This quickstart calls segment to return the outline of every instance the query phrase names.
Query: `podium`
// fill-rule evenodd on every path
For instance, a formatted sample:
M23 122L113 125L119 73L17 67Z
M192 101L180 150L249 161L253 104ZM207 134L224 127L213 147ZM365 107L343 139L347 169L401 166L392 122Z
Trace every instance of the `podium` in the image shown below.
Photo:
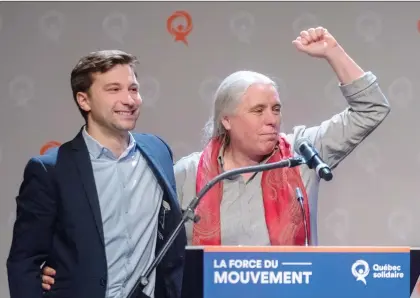
M238 246L210 246L206 247L186 247L186 262L183 281L182 298L315 298L409 298L411 293L410 282L410 247L325 247L319 246L309 247L281 246L254 247Z

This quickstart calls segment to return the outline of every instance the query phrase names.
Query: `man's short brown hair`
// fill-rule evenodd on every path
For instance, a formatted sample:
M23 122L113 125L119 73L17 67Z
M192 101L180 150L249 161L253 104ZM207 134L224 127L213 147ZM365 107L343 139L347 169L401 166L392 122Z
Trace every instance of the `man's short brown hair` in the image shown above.
M78 92L88 92L93 82L93 73L105 73L117 65L130 65L133 69L138 62L137 57L119 50L103 50L101 51L92 52L81 58L71 73L71 86L74 100L78 106L80 112L85 120L86 122L88 113L80 108L77 102L77 98L76 96Z

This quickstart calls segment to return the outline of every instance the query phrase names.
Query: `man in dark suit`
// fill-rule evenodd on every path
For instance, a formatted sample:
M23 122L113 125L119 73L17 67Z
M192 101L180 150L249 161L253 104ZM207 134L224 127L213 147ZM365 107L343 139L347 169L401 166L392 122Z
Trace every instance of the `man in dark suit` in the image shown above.
M126 297L137 281L154 259L155 255L182 217L176 194L172 153L167 144L157 136L146 134L131 134L139 115L142 102L134 69L137 61L135 57L120 51L97 51L83 57L71 72L71 85L74 99L86 123L74 139L42 156L33 157L27 164L17 200L17 215L13 233L13 238L7 265L10 293L11 298L53 297L68 298L103 298ZM186 237L184 229L158 267L151 275L142 295L157 298L180 298ZM40 277L40 267L44 264L56 269L55 282L50 291L43 293Z

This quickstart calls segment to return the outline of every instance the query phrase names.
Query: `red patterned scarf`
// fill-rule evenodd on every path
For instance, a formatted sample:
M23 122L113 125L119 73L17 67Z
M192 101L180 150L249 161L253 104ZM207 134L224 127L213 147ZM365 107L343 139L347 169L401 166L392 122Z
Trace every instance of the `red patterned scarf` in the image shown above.
M268 230L271 245L304 245L305 237L305 233L302 213L298 202L295 195L295 188L299 186L303 193L304 199L304 208L308 224L308 233L310 233L310 222L308 201L307 196L298 168L294 168L283 168L263 172L261 182L263 197L263 202L265 213L265 220ZM193 225L193 245L221 245L221 232L220 209L223 191L223 183L220 182L207 192L196 209L196 214L200 216L201 220ZM220 168L218 162L218 157L222 144L220 138L214 138L209 143L204 150L200 158L198 166L196 184L196 192L198 193L209 181L220 173ZM278 150L268 159L268 163L275 162L292 157L291 146L283 136L279 136Z

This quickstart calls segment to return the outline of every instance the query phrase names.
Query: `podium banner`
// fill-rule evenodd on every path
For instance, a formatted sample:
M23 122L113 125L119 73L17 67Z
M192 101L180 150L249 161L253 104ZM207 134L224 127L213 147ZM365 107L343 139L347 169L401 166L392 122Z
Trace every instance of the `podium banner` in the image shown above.
M388 298L410 298L410 247L259 247L241 247L204 247L204 275L203 298L277 298L281 297L290 298L371 298L375 297Z

